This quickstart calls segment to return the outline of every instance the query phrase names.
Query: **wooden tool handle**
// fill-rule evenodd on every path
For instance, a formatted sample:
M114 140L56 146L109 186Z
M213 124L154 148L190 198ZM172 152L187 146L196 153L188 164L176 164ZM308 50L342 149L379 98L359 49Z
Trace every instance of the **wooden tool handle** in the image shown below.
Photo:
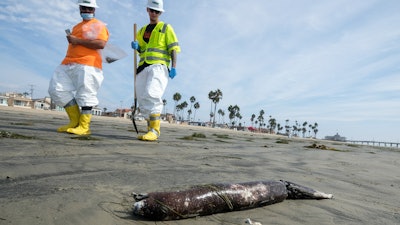
M137 53L135 49L134 52L134 97L136 100L136 83L137 67ZM134 34L134 41L138 40L137 39L137 25L135 22L134 24L133 30Z

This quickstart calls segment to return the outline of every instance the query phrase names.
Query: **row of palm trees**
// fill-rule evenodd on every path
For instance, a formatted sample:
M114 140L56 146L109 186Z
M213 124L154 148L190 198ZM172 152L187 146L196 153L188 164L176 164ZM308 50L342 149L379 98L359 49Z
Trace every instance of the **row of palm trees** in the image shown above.
M176 93L173 95L173 99L175 102L174 112L173 114L175 117L176 118L182 121L182 120L186 120L184 118L184 112L185 108L187 108L189 104L185 101L179 104L178 103L181 99L182 97L180 93ZM200 107L200 106L199 102L196 102L196 99L193 95L190 99L190 108L187 112L188 115L187 120L191 120L190 118L193 111L192 109L194 108L194 115L193 120L195 120L196 112ZM164 110L167 110L166 109L165 105L167 104L167 100L165 99L163 99ZM165 111L164 114L168 113Z
M307 133L309 138L313 132L315 139L318 132L318 123L309 123L305 121L301 124L296 121L294 125L289 125L289 119L285 119L285 125L283 126L274 118L270 115L267 122L264 117L265 111L261 109L257 117L256 114L252 114L250 119L252 127L258 128L258 131L265 132L283 134L290 136L299 136L306 137ZM172 96L175 103L174 111L173 115L179 120L195 121L196 111L201 107L194 96L190 97L190 108L187 111L187 116L185 120L185 110L189 105L186 101L179 103L182 97L180 93L176 93ZM217 124L216 117L217 112L219 116L218 124L226 124L224 120L225 115L225 111L221 109L217 110L217 105L223 97L223 92L219 89L209 92L208 97L211 101L210 118L210 122L214 128ZM243 128L241 121L243 117L240 113L240 107L237 105L230 105L227 109L229 113L228 117L230 121L228 125L232 128ZM164 110L166 110L167 99L163 99ZM192 120L191 118L192 112L194 115Z

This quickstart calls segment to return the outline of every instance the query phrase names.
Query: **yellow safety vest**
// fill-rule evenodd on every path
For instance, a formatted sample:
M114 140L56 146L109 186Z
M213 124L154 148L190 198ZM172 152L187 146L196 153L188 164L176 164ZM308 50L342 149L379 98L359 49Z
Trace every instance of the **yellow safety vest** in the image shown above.
M155 27L152 32L148 43L144 42L143 36L145 32L147 25L141 28L138 33L138 41L140 48L139 56L140 56L139 66L143 65L146 61L147 64L161 64L165 65L169 68L171 58L170 54L172 50L176 50L176 52L180 52L180 47L177 38L173 29L171 25L163 22L159 22Z

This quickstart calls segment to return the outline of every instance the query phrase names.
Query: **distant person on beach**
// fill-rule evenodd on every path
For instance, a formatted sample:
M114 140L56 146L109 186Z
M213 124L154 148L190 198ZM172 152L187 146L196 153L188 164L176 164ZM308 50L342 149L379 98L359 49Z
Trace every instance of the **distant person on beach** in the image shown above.
M100 50L104 48L109 38L109 34L105 24L99 20L95 18L95 10L98 6L95 0L79 0L78 3L82 21L73 27L72 32L67 31L67 39L69 43L66 56L62 62L56 69L49 85L49 93L53 102L57 105L64 107L70 120L69 124L62 126L57 129L58 132L66 132L79 135L86 135L91 133L89 128L91 120L93 106L98 105L97 92L101 85L103 80L102 61Z
M140 58L139 65L137 69L136 92L140 110L148 122L148 131L146 134L137 136L139 140L150 141L156 141L160 135L160 116L162 111L163 105L162 97L168 84L168 76L172 79L176 76L177 72L176 68L177 58L177 54L180 50L179 43L172 26L159 20L159 16L164 12L162 0L148 0L147 7L147 12L149 16L150 23L139 30L137 34L137 41L135 40L131 43L132 47L139 53Z

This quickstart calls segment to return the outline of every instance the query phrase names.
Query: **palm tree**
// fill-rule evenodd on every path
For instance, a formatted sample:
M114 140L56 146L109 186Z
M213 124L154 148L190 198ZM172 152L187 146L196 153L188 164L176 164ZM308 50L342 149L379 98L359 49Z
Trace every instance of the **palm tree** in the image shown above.
M191 97L190 98L191 106L190 108L191 110L194 103L196 100L197 99L193 96Z
M289 138L290 132L289 119L286 119L285 122L286 122L285 127L286 134Z
M219 89L215 90L217 91L210 91L208 95L209 99L214 103L214 112L211 114L210 112L210 116L213 115L213 119L212 126L215 127L215 119L216 107L223 95L222 91Z
M236 116L239 120L239 123L238 124L240 128L242 126L241 121L243 117L242 116L239 112L236 114Z
M173 100L175 101L174 113L175 118L176 116L177 103L181 100L181 94L177 92L177 94L176 92L173 96Z
M200 108L200 105L197 101L194 105L195 110L193 119L195 122L195 118L196 114L198 108Z
M191 121L190 117L192 113L192 109L190 109L187 111L188 115L188 121L191 122Z
M182 104L178 104L176 107L177 116L178 115L180 114L178 113L183 109ZM181 117L179 116L177 118L176 116L176 120L178 121L181 120Z
M315 122L313 126L312 125L312 129L314 133L314 138L316 138L318 130L317 127L318 127L318 123Z
M302 130L303 138L305 137L305 134L307 130L306 127L308 123L309 122L304 122L303 124L303 128L300 130Z
M240 116L240 110L239 106L235 105L235 106L230 105L228 108L229 114L229 118L231 121L232 127L234 127L236 123L236 122L235 118L239 116Z
M251 119L250 119L252 124L252 128L254 125L254 120L256 116L255 114L252 114Z
M280 125L282 124L279 123L277 124L278 134L280 134L280 131L283 130L284 127Z
M299 136L298 132L301 131L300 125L296 119L295 124L294 126L293 124L293 130L295 134L295 136L299 137L297 136Z
M163 103L164 111L165 119L167 115L167 113L166 107L167 101L166 99L163 99Z
M188 117L189 123L191 121L190 118L191 112L192 114L192 109L193 105L196 100L197 99L193 96L191 97L190 98L190 103L191 101L190 108L188 111Z
M261 110L259 113L259 115L257 119L259 123L259 129L261 132L261 128L264 123L264 119L263 115L265 114L264 110Z
M219 109L218 112L219 117L219 121L217 122L221 123L221 117L224 113L225 112L221 109Z
M235 114L231 112L229 114L229 118L231 122L231 127L233 130L234 125L235 127L235 122L234 117L235 119Z
M184 120L185 117L184 116L185 108L187 108L188 104L185 100L182 104L181 102L182 110L182 118L181 116L182 120Z
M299 130L298 126L294 125L292 126L293 134L294 136L298 137L298 133L297 133Z
M276 126L276 119L274 118L271 117L273 116L269 116L269 118L270 118L268 122L269 122L270 133L272 134L275 130Z

